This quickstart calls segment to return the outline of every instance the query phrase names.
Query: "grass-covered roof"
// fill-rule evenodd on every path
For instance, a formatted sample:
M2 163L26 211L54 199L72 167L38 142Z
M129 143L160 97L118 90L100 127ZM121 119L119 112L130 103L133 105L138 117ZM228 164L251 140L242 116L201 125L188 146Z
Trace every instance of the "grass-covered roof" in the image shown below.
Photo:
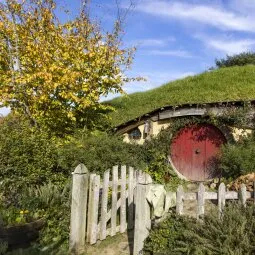
M116 111L111 113L110 113L113 125L116 126L138 117L161 107L168 106L175 106L185 104L194 104L218 102L255 100L255 66L252 65L240 67L238 66L226 68L222 68L212 71L170 82L160 87L144 92L133 93L127 96L122 96L107 102L107 104L115 107Z

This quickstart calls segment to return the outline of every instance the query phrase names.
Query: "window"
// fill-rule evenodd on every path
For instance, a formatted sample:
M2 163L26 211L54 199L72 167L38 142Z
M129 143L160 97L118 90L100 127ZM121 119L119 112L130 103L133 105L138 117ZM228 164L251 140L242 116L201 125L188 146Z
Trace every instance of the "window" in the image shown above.
M130 140L137 140L141 139L142 134L141 133L139 129L138 128L134 128L136 129L131 130L128 135Z

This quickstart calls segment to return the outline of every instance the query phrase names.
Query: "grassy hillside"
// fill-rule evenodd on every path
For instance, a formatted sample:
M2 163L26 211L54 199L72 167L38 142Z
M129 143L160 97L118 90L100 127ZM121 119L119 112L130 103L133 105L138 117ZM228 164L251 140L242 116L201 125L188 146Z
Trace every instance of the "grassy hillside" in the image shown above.
M209 72L207 72L194 76L168 83L158 88L144 92L135 93L125 96L119 97L105 103L115 106L116 110L117 111L110 113L112 120L114 126L118 125L146 113L158 108L169 105L179 105L187 103L202 103L217 102L241 100L248 100L255 99L255 66L251 66L223 68Z

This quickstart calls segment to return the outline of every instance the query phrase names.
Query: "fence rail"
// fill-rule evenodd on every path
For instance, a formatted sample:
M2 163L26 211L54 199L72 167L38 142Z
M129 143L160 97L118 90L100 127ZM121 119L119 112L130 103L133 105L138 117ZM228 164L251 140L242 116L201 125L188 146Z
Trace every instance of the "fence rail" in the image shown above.
M218 208L220 214L223 210L225 205L226 200L238 200L245 206L248 199L253 199L254 204L255 202L255 191L250 192L246 190L246 185L242 184L240 189L239 192L235 191L227 191L224 183L219 184L218 192L215 192L205 191L205 187L201 182L200 184L197 192L184 192L183 187L180 185L177 190L176 197L176 213L180 215L184 213L183 207L184 209L184 201L189 200L197 200L197 218L198 218L202 215L204 215L205 209L205 200L217 200L218 202ZM255 184L254 182L254 186L255 188Z

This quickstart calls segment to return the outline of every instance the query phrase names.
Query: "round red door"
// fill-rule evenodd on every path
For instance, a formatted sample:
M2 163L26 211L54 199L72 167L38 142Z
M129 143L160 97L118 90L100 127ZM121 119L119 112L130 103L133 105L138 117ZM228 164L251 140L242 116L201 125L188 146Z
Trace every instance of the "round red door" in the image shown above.
M189 180L198 181L202 181L216 177L218 175L217 168L217 160L221 145L227 141L224 136L220 130L214 126L209 124L201 124L187 127L180 130L175 137L171 145L171 160L175 168L179 172Z

